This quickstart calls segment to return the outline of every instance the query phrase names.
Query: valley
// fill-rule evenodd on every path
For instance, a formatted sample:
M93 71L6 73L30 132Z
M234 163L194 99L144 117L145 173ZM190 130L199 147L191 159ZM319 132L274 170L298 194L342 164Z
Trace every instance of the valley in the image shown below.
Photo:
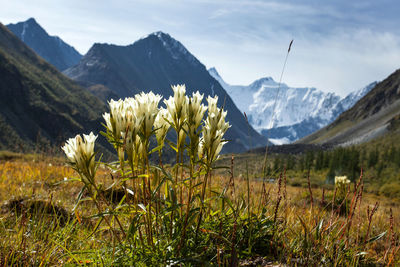
M50 35L33 17L25 21L0 26L0 266L94 265L108 266L397 266L400 262L399 202L400 198L400 70L395 70L384 79L350 91L345 96L312 87L293 87L265 75L248 85L232 85L226 82L214 67L208 68L179 41L166 32L156 31L126 45L95 42L83 56L59 37Z

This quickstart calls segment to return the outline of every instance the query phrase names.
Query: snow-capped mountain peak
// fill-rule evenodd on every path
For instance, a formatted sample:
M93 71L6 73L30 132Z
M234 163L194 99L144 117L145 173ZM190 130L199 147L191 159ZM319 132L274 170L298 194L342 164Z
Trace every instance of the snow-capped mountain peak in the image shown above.
M279 83L274 81L272 77L265 77L257 80L250 84L249 87L253 89L259 89L259 88L264 86L265 87L274 87L278 88L279 86L282 87L288 87L286 86L288 85L284 84L279 85Z
M246 113L250 123L255 129L264 134L270 129L269 137L279 143L285 143L294 141L319 129L331 122L343 112L351 107L374 87L376 83L372 83L366 87L351 93L347 97L342 98L334 93L326 92L321 91L315 88L309 87L298 88L290 87L284 83L280 84L269 77L259 79L247 86L235 85L229 85L220 76L215 68L210 68L209 72L225 89L230 95L241 111Z

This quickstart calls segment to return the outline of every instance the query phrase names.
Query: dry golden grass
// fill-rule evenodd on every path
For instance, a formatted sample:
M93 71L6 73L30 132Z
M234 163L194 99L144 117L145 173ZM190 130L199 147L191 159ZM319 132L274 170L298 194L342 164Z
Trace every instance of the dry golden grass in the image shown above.
M280 246L281 251L287 251L279 261L290 265L298 259L303 257L312 260L313 255L319 251L323 253L335 249L325 247L335 243L337 239L343 238L345 246L356 246L358 251L365 252L370 262L377 264L399 263L398 244L399 233L400 209L396 202L390 199L370 194L363 193L361 197L361 203L355 207L349 231L340 231L341 226L348 222L348 215L340 215L336 212L332 212L332 200L334 192L317 188L312 189L312 204L309 189L289 186L282 175L280 188L278 182L266 183L258 179L249 179L249 185L246 173L234 173L233 179L234 187L232 185L231 177L227 171L216 171L212 180L212 188L219 191L227 187L227 196L231 198L233 202L238 202L249 197L251 212L256 213L261 212L265 207L267 215L277 221L279 231L275 234L280 241L274 245ZM72 254L68 254L71 248L92 251L101 250L105 243L109 242L109 236L106 231L96 234L96 238L85 239L90 235L95 220L88 219L89 227L81 224L83 219L96 212L92 202L85 202L77 208L76 212L72 213L77 195L83 186L78 182L62 182L77 175L71 168L64 164L62 159L40 157L28 158L22 158L0 162L0 197L3 210L0 216L0 221L6 230L5 222L11 218L13 211L5 209L7 201L23 198L48 201L72 214L73 226L65 235L73 241L67 241L53 237L50 251L45 248L45 240L43 236L36 238L31 235L25 245L30 246L32 251L28 255L39 257L43 257L43 262L57 264L74 263ZM16 250L21 248L21 244L9 240L22 240L22 232L18 231L19 227L14 226L12 231L0 239L0 249L6 252L6 247L12 247ZM382 238L366 245L364 241L368 227L368 218L367 209L371 211L375 202L379 202L379 208L372 218L371 228L368 233L368 237L375 237L382 233L387 232ZM111 171L105 168L99 168L98 179L105 187L113 183ZM319 224L323 226L319 229L325 237L320 239L316 238L316 229ZM68 251L56 241L71 242ZM330 231L333 226L337 228L337 236ZM23 219L13 219L22 225ZM59 225L54 227L59 231L64 232ZM349 193L349 203L353 197L353 193ZM391 225L390 210L392 210L393 219ZM62 255L63 261L54 260ZM251 192L248 196L247 188L248 184ZM75 263L82 260L75 258ZM304 239L308 242L305 246Z

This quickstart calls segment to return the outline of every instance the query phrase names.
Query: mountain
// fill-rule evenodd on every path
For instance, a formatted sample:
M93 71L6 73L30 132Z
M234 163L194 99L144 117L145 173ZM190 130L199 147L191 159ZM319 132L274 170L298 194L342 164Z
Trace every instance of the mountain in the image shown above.
M36 22L34 18L31 18L26 21L7 25L8 29L13 32L16 36L39 55L54 66L59 70L62 71L78 63L82 56L74 48L63 41L63 40L56 36L51 36Z
M197 59L178 41L163 32L155 32L127 46L121 46L95 43L78 64L64 71L66 75L87 87L101 84L111 90L119 97L131 96L142 91L152 91L168 98L172 94L171 85L178 84L185 84L188 94L198 90L206 95L219 95L219 106L224 106L228 112L227 119L232 126L226 133L226 138L231 140L224 148L224 152L241 152L253 147L261 146L266 144L266 139L249 126L244 116L236 106L230 97L220 84L210 75L204 65Z
M292 142L309 134L319 129L333 121L336 117L349 108L370 90L377 83L372 83L366 87L354 92L343 98L333 93L326 93L313 88L296 88L290 87L283 83L280 85L270 77L259 79L247 86L228 85L220 76L215 68L210 68L209 72L225 89L229 94L242 112L246 112L248 116L250 124L263 135L269 137L270 141L276 144L284 144Z
M400 124L400 70L397 70L387 78L378 84L362 98L351 108L343 113L332 123L318 131L298 141L298 143L303 143L345 145L351 145L366 142L391 132L398 131Z
M101 114L107 109L104 103L90 93L62 74L58 70L35 53L0 22L0 149L30 151L39 146L44 146L47 151L54 146L58 146L68 138L78 133L87 133L92 130L96 132L101 128L100 122L102 121Z

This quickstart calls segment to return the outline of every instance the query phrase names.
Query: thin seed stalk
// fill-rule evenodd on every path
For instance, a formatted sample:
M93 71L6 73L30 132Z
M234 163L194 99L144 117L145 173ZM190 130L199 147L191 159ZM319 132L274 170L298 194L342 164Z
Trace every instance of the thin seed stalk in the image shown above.
M148 218L150 235L149 240L150 238L150 243L154 248L153 237L152 218L152 195L150 179L150 167L148 157L147 148L146 151L146 155L145 159L146 165L147 181L149 198ZM147 146L148 148L148 143Z
M250 190L249 173L248 166L248 162L246 159L246 171L247 189L247 202L248 208L247 206L248 214L249 234L249 238L248 243L249 253L251 253L251 237L252 231L251 216L251 212L250 195Z

